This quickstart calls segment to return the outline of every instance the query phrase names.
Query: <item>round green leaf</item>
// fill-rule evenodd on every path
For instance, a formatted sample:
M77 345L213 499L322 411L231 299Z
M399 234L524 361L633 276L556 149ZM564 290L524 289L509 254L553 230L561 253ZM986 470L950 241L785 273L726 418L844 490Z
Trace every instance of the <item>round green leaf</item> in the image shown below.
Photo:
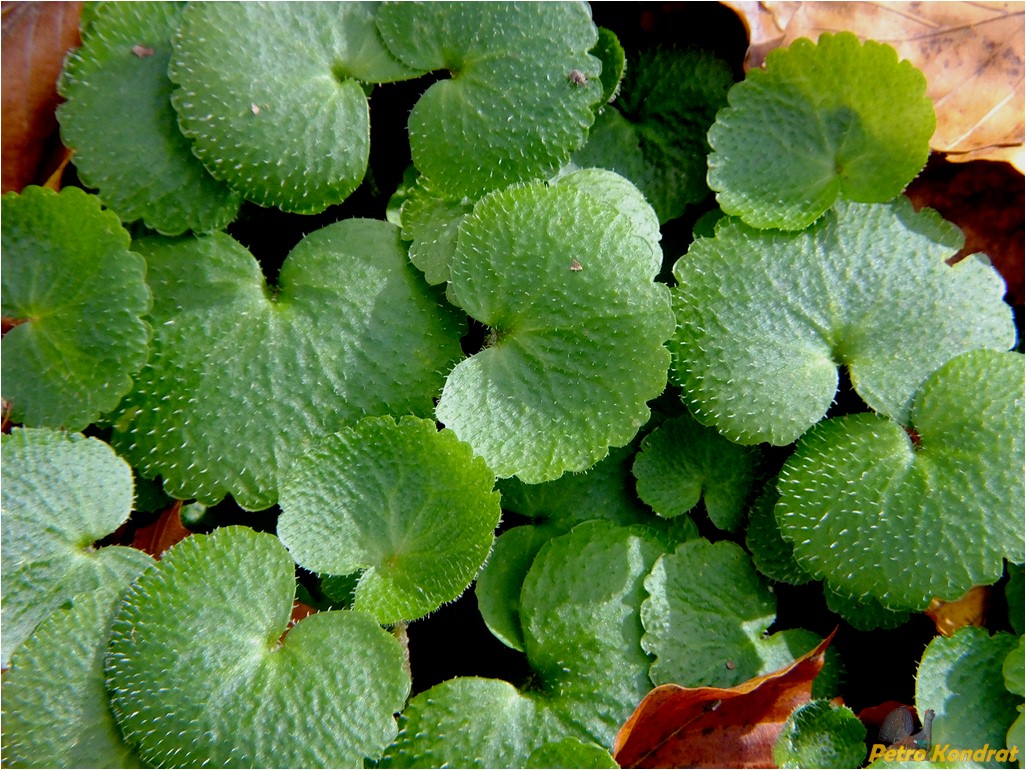
M2 364L3 398L12 404L12 420L29 425L81 430L114 407L132 387L132 377L146 361L150 330L141 318L150 307L150 295L144 279L146 267L139 255L129 251L129 236L113 213L101 210L98 199L72 187L58 193L31 185L20 194L10 193L2 197L2 313L5 325L15 324L2 338Z
M899 61L893 48L873 41L860 42L853 33L823 34L817 44L803 37L787 48L770 51L764 69L753 69L729 92L729 107L720 111L708 135L711 147L708 178L722 209L755 227L801 230L816 220L840 198L867 203L886 201L898 195L925 165L936 120L932 103L926 95L926 79L909 61Z
M275 291L268 288L252 255L225 234L178 240L145 238L135 244L147 257L150 283L158 300L151 316L157 330L152 355L115 426L114 441L146 475L161 474L169 493L213 505L229 492L247 510L267 508L277 500L278 475L306 440L368 415L430 413L445 370L460 354L461 321L441 306L408 262L396 226L373 220L344 220L311 233L293 249L282 268Z
M866 728L856 715L846 706L834 706L827 700L816 700L796 708L784 724L773 747L773 759L778 768L860 768L866 757Z
M640 530L617 526L604 520L583 523L568 533L549 541L541 550L529 570L521 592L521 617L527 657L555 714L570 735L610 747L618 729L652 686L648 674L650 661L642 647L642 627L639 611L644 595L643 581L663 549L657 540Z
M608 447L627 444L650 415L646 402L659 394L665 385L668 354L662 344L673 332L673 322L666 287L653 281L659 268L658 243L645 238L658 230L650 208L644 218L640 193L608 171L607 184L596 184L597 195L578 188L572 174L551 188L539 183L498 191L479 201L461 226L452 269L452 287L461 307L492 330L489 347L457 365L448 377L436 412L439 419L478 452L501 478L516 475L530 484L589 468L608 453ZM617 207L607 197L615 190L634 192Z
M1003 662L1018 640L1012 634L1000 633L990 636L985 629L969 626L959 629L952 637L936 636L924 652L916 677L916 706L921 715L928 708L935 712L932 730L933 746L948 746L952 749L978 749L988 743L991 748L999 749L1005 745L1006 732L1015 719L1021 699L1005 690L1002 669ZM974 763L978 767L1004 767L1008 765L993 761Z
M1002 300L1005 286L994 268L973 256L951 267L944 262L960 245L933 212L914 213L906 198L887 205L840 204L804 233L761 232L729 218L718 223L715 238L699 238L675 265L678 329L673 345L676 372L695 417L740 443L790 444L825 415L838 387L837 366L847 366L855 391L876 411L904 423L916 392L930 373L959 354L979 347L1006 351L1016 342L1011 310Z
M642 645L655 659L651 666L651 680L657 684L674 683L689 687L731 687L756 676L762 667L760 651L764 635L776 617L776 602L770 589L760 579L741 547L726 540L713 544L701 538L683 543L674 553L660 558L644 582L648 597L641 607L641 619L645 629Z
M427 282L434 285L450 281L450 266L456 247L456 241L459 227L463 220L473 209L473 203L467 198L450 198L429 190L420 181L412 188L401 209L403 239L410 240L410 259L416 267L422 271Z
M415 77L422 73L401 65L382 45L375 26L376 3L310 3L236 2L192 4L186 9L168 72L178 87L172 98L183 134L194 142L194 151L211 173L256 203L301 213L315 213L345 199L360 183L366 170L369 151L369 107L362 83L380 83Z
M272 536L240 527L226 527L209 536L193 535L166 552L157 566L139 579L128 594L114 622L106 670L114 712L127 738L138 744L142 759L151 765L181 767L199 766L352 767L380 755L397 734L393 714L401 709L410 688L400 645L367 614L345 611L317 613L301 621L286 634L295 590L294 563L285 548Z
M167 74L172 40L180 24L184 3L139 2L104 4L96 10L80 48L67 58L59 85L60 94L67 100L57 108L63 142L75 151L74 162L82 180L99 190L102 198L126 222L142 219L147 226L165 234L216 231L226 226L236 217L241 200L239 195L212 177L192 152L190 142L181 134L171 100L173 85Z
M546 707L535 698L521 693L512 685L501 680L466 677L446 681L414 697L401 715L399 736L379 765L383 767L406 768L474 767L489 768L525 768L527 759L536 747L562 737Z
M795 556L804 569L852 597L873 596L890 609L924 608L933 597L956 600L973 586L995 583L1003 573L1003 558L1022 560L1024 537L1021 514L1024 506L1024 361L1020 354L978 350L965 354L944 365L927 380L914 404L911 421L918 444L897 424L876 415L862 414L827 420L805 435L781 472L776 516L783 535L795 544ZM922 559L922 553L935 554L942 561Z
M574 155L573 162L578 167L599 167L613 170L634 182L650 201L662 223L680 216L687 205L701 201L709 192L706 181L707 132L719 109L726 105L728 88L734 83L728 64L704 52L679 50L644 51L628 64L620 95L614 104L597 118L586 145Z
M458 597L472 581L488 555L500 517L499 496L493 491L494 477L484 462L449 430L438 431L433 421L410 417L398 422L385 417L369 418L324 439L293 463L282 483L277 533L300 565L312 571L343 575L364 568L355 594L354 609L369 612L382 624L413 620Z
M2 644L5 667L12 653L44 618L79 593L94 591L111 584L121 585L150 563L149 557L139 550L118 546L95 549L91 545L116 530L130 515L132 508L132 470L103 441L44 429L17 429L2 438L4 481L2 487L2 614Z
M46 618L27 641L14 652L2 684L3 724L3 758L5 767L81 767L132 768L140 766L140 761L132 748L125 743L111 713L105 684L104 663L111 623L122 593L137 576L130 571L124 574L120 583L113 582L102 589L74 597L71 608L58 610ZM148 558L133 565L140 573L149 563Z
M574 738L568 738L547 743L534 750L528 758L525 768L549 769L554 768L618 768L609 751L594 744L584 742Z
M475 589L480 614L491 632L502 642L513 649L524 651L524 642L520 616L521 590L528 571L542 546L551 539L556 531L554 527L529 525L513 528L501 534L496 540L490 557L477 579Z
M732 443L710 428L706 428L687 415L666 421L645 438L633 466L638 495L658 514L665 517L674 517L689 511L703 498L710 519L719 529L734 530L740 525L755 476L759 451Z
M386 3L378 13L378 27L387 47L404 63L417 70L447 70L451 77L432 84L414 107L408 122L413 161L429 184L448 196L476 198L489 191L519 182L551 176L584 141L594 118L593 108L602 96L601 61L588 54L599 38L586 3L484 3L440 2L432 3Z
M749 521L745 538L745 545L750 553L753 564L760 573L772 580L792 585L804 585L813 579L795 560L793 545L782 537L773 511L779 497L774 482L766 485L749 510Z
M626 66L626 54L616 34L612 30L602 27L598 27L598 39L590 53L601 62L602 67L601 72L602 96L599 102L600 111L617 97Z

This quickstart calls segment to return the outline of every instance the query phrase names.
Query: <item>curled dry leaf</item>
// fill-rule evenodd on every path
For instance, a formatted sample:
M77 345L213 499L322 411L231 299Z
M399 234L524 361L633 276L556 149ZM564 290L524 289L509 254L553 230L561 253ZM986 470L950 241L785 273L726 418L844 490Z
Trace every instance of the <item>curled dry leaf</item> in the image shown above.
M811 700L812 683L823 667L825 652L836 630L815 648L787 667L727 689L709 687L689 688L671 684L657 687L648 694L618 733L614 746L614 758L622 768L647 767L681 768L686 767L775 767L771 750L784 723L795 708Z
M2 7L2 173L2 192L19 191L27 185L46 181L67 156L67 152L57 139L56 107L58 102L56 84L66 52L79 44L78 26L82 2L3 2Z
M930 147L956 161L979 159L1006 160L1023 171L1024 115L1024 5L1016 2L956 2L934 3L908 2L741 2L727 2L743 18L751 34L746 67L761 66L768 52L804 36L816 40L822 32L850 31L862 38L889 44L926 74L929 96L934 101L938 122Z
M176 500L172 506L163 511L157 520L151 524L140 528L135 532L131 545L136 548L145 552L157 559L169 548L192 534L182 523L180 515L182 507L182 500Z

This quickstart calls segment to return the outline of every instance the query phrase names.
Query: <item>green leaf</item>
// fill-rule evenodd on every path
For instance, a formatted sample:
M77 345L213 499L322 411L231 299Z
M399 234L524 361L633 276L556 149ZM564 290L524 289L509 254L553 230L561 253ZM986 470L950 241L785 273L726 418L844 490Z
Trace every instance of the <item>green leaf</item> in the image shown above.
M618 768L609 751L601 747L572 738L568 738L547 743L534 750L528 758L525 768L537 768L541 770L548 768Z
M737 215L753 227L801 230L816 220L840 197L865 203L884 202L898 195L925 165L936 120L923 74L907 61L899 62L893 48L873 41L860 42L853 33L823 34L817 44L801 38L788 47L769 52L764 69L753 69L729 93L730 106L719 112L707 138L714 151L709 156L709 185L716 191L719 204L728 214Z
M241 506L252 511L268 507L277 500L278 475L307 440L365 416L388 414L429 415L446 369L460 354L461 321L442 308L407 260L396 226L373 220L343 220L306 235L285 260L275 291L268 288L252 255L225 234L177 240L152 237L135 242L149 262L149 281L158 300L151 315L157 332L151 357L117 422L113 442L147 475L162 474L168 493L212 505L230 492Z
M602 96L601 62L589 53L599 38L586 3L482 3L438 2L434 3L385 3L378 14L378 26L387 48L409 67L422 71L447 70L451 76L431 85L414 107L408 123L413 162L431 187L452 198L479 197L486 192L515 183L552 176L584 142L594 118L593 108Z
M668 355L662 344L674 331L666 287L652 281L660 268L653 215L634 188L608 171L594 194L582 191L570 175L551 188L539 183L498 191L479 201L461 226L452 269L452 288L462 309L491 328L492 345L458 365L449 375L436 411L439 420L472 446L501 478L513 475L530 484L588 468L607 455L609 447L627 444L650 415L646 402L659 394L665 385ZM618 191L623 202L615 206L608 199Z
M1026 640L1020 635L1017 645L1008 654L1003 664L1002 670L1006 688L1009 692L1021 696L1026 696L1026 657Z
M642 625L638 610L644 597L643 581L663 549L657 540L638 529L619 527L603 520L578 525L567 534L550 540L539 552L526 577L521 594L521 613L526 653L555 714L571 736L584 738L604 746L611 746L616 732L652 686L648 674L650 661L642 647Z
M909 620L910 612L906 610L897 611L889 609L872 596L866 596L860 599L840 592L829 585L824 585L824 594L828 608L858 630L863 631L898 628Z
M342 575L364 569L355 594L354 609L367 612L383 624L414 620L457 598L473 580L490 551L501 511L492 473L481 459L449 430L438 431L433 421L409 417L397 423L390 417L370 418L320 440L291 466L282 483L277 533L299 564L310 571Z
M400 716L400 733L379 766L399 768L430 768L451 767L510 768L525 767L528 758L536 747L562 737L547 708L533 696L522 694L513 685L500 680L469 677L448 680L414 697Z
M749 510L749 523L746 531L745 544L750 553L753 564L759 572L772 580L791 585L805 585L813 578L798 564L794 557L794 546L781 535L773 510L779 497L774 482L766 485Z
M815 700L795 709L783 726L773 748L774 763L781 768L859 768L866 758L866 728L856 715L846 706L834 706L827 700Z
M144 279L146 266L138 254L129 251L129 236L113 213L101 210L98 199L72 187L58 193L31 185L20 194L10 193L2 197L2 313L5 323L17 324L3 335L2 364L3 398L12 404L12 420L29 425L81 430L114 407L132 387L132 377L146 361L150 330L141 318L150 308L150 296Z
M626 54L616 34L612 30L602 27L598 27L598 39L590 53L601 62L602 67L600 78L602 86L602 96L599 102L599 109L602 110L606 104L612 102L619 92L626 65Z
M375 26L377 3L235 3L194 3L186 9L168 72L178 87L172 98L183 134L194 142L194 151L212 174L256 203L299 213L315 213L345 199L363 180L369 153L369 107L362 83L380 83L417 77L424 70L412 70L395 60L382 45Z
M978 350L957 357L929 377L917 397L910 420L918 441L914 441L898 424L873 414L861 414L827 420L805 434L781 472L776 516L783 535L795 544L795 556L804 569L852 597L873 596L890 609L924 608L934 596L947 600L958 599L973 586L995 583L1003 573L1003 559L1021 559L1024 546L1021 512L1024 505L1023 457L1024 385L1023 359L1020 354ZM923 553L940 555L944 565L922 558Z
M825 415L838 387L837 366L847 366L855 390L872 409L905 423L915 394L929 374L958 354L981 347L1007 351L1016 341L1010 308L1003 303L1004 283L992 267L977 257L968 258L951 267L944 262L959 246L933 212L914 213L906 198L887 205L840 204L806 232L796 234L756 230L732 219L718 224L715 238L699 238L675 265L678 329L673 346L676 373L695 417L740 443L790 444Z
M667 420L644 439L633 466L638 495L660 516L674 517L692 510L702 497L711 522L720 529L733 530L740 525L755 476L759 451L732 443L713 430L700 425L689 415Z
M173 38L180 24L184 3L141 2L103 4L97 9L81 47L67 58L58 88L66 101L57 108L63 142L75 151L74 162L82 180L100 191L101 198L126 222L142 219L148 227L172 236L186 231L211 232L227 226L238 213L241 197L212 177L191 150L191 144L181 133L171 101L173 85L167 74Z
M234 526L187 538L165 553L157 566L142 576L127 595L113 626L107 670L114 712L127 738L138 744L143 761L156 766L315 766L356 767L367 757L377 758L395 737L397 728L392 714L401 709L410 688L400 645L367 614L347 611L317 613L299 622L285 636L295 590L294 561L275 537Z
M139 550L118 546L94 549L91 544L116 530L130 515L132 508L132 470L103 441L44 429L17 429L2 438L4 482L2 486L2 624L3 665L43 619L77 595L124 583L151 562L149 557Z
M506 645L521 652L525 649L520 617L520 596L524 580L538 552L556 533L554 526L519 526L504 532L497 538L488 561L477 578L475 589L479 610L483 620L493 635Z
M441 683L413 699L401 717L402 734L386 759L386 766L525 767L532 752L544 744L570 737L610 747L618 729L652 685L647 675L649 660L639 645L642 631L638 611L643 595L642 581L662 549L657 541L634 528L619 527L607 521L591 521L547 542L535 558L522 587L520 611L527 657L537 676L537 687L526 693L498 680L456 679Z
M683 543L674 553L661 557L645 580L648 596L640 610L645 632L641 646L655 658L651 666L651 679L656 684L676 683L688 687L732 687L757 675L762 667L760 652L764 635L776 617L776 602L770 589L760 579L741 547L727 541L712 544L702 538Z
M938 636L931 641L924 652L916 678L916 706L921 714L928 708L936 712L931 734L934 747L950 745L951 749L978 749L986 745L998 749L1004 746L1006 733L1016 716L1016 707L1022 700L1005 690L1002 669L1003 662L1016 643L1016 638L1006 632L990 636L985 629L969 626L959 630L950 638ZM973 762L976 767L1005 767L1004 762Z
M449 198L427 188L419 181L411 190L401 209L403 239L410 240L410 259L416 267L424 273L424 278L429 284L436 285L450 280L450 266L455 250L459 226L467 215L473 210L473 202L466 198Z
M70 608L58 610L47 617L28 640L13 653L2 686L4 767L106 767L131 768L140 766L140 759L122 737L111 712L105 684L104 663L111 623L122 593L150 561L148 557L133 564L134 568L100 590L76 595Z
M662 223L680 216L687 205L699 202L710 193L706 183L707 131L714 121L717 111L727 103L727 92L733 83L732 72L726 63L704 52L672 50L644 51L629 62L619 98L597 118L586 145L574 155L573 164L579 167L599 167L613 170L634 182L650 201Z

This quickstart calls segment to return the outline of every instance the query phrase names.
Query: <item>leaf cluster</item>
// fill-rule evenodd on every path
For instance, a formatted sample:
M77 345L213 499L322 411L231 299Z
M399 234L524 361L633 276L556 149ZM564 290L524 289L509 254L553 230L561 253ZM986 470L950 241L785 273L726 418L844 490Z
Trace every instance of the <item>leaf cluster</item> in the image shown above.
M625 51L582 3L144 3L91 5L61 77L59 121L82 187L30 188L3 196L3 394L17 427L3 437L3 761L13 766L377 766L611 767L615 734L653 686L729 688L785 667L821 643L819 634L778 621L777 584L821 583L830 610L860 630L897 626L930 603L1009 576L1009 606L1022 606L1024 373L1002 280L981 254L950 265L962 235L932 211L915 211L901 193L925 162L934 119L923 76L886 46L842 33L798 42L734 85L729 65L700 50ZM1022 637L966 629L929 645L919 670L916 704L937 712L935 741L1021 743ZM522 654L532 674L525 682L460 676L419 692L411 679L405 629L473 587L483 621L498 640ZM791 714L773 751L779 766L861 764L862 724L827 700L843 691L843 660L831 651L809 704ZM165 500L193 501L198 517L231 499L246 523L190 535L155 561L118 536ZM409 80L419 90L400 120L402 181L385 188L372 120ZM245 240L246 220L280 215L301 234L285 248ZM661 225L697 221L687 253L663 254ZM364 198L374 211L351 217L352 199ZM965 708L985 713L970 731Z

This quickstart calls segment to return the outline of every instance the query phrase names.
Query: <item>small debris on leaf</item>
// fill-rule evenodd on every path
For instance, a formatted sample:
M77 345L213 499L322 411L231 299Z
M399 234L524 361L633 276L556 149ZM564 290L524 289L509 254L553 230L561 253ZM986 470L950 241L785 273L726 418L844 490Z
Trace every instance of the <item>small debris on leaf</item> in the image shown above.
M570 265L570 270L574 272L579 272L584 269L579 260L573 259Z
M155 53L155 49L138 44L133 46L131 50L133 54L139 58L143 58L152 57Z
M575 68L570 71L568 78L572 84L579 87L587 84L588 80L587 76L582 72Z

